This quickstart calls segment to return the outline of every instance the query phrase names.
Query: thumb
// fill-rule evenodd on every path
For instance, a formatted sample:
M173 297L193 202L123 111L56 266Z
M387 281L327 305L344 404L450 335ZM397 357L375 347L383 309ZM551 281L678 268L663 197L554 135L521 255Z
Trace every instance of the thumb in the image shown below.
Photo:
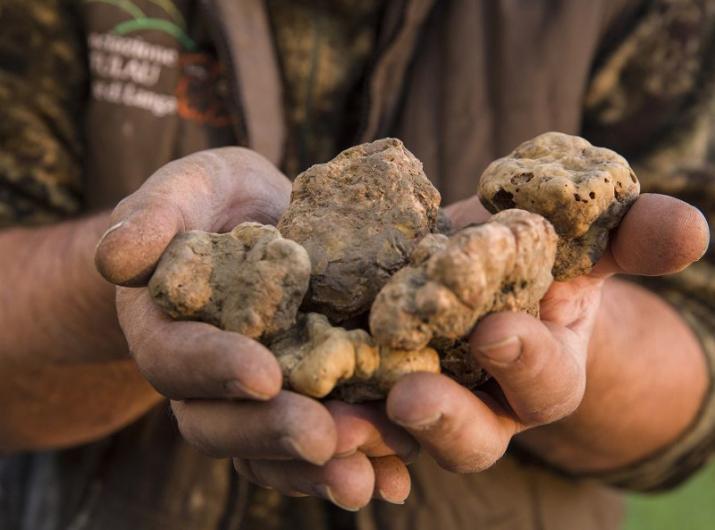
M133 287L143 285L149 278L161 255L177 233L185 231L186 226L179 210L169 204L154 203L124 212L128 208L119 207L112 215L113 224L103 235L97 245L95 255L95 266L104 278L115 285Z
M710 237L708 224L703 214L696 208L678 199L669 196L656 194L642 194L632 206L611 238L609 250L594 268L593 274L597 276L607 276L619 273L648 276L658 276L676 273L703 257L708 248Z
M131 287L145 285L158 260L175 235L186 230L225 231L248 219L268 223L275 222L289 202L291 183L268 160L245 148L229 147L197 153L165 165L150 177L137 191L120 202L112 214L110 226L98 242L95 255L95 264L101 275L113 284Z

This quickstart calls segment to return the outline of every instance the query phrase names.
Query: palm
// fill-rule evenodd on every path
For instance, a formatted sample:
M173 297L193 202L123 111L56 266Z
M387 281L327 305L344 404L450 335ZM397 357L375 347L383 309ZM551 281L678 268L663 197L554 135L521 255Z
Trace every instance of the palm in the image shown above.
M560 342L568 341L564 346L575 347L584 351L588 344L600 303L604 279L590 276L582 276L566 282L554 282L542 300L540 306L540 318Z

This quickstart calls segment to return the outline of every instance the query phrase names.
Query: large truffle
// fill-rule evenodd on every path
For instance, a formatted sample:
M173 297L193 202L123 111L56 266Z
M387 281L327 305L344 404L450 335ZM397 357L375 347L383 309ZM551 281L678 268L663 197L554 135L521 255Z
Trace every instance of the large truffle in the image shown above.
M301 244L308 252L312 265L310 288L305 308L327 315L334 323L367 312L377 293L393 274L405 265L416 242L436 228L440 195L425 175L421 163L396 139L388 138L347 149L327 163L312 166L296 178L289 207L277 226L284 236Z
M298 309L308 288L310 263L307 253L299 244L283 238L275 228L254 223L242 223L225 235L195 231L181 233L174 238L164 253L149 283L149 289L156 303L174 318L199 320L254 338L270 335L289 328L294 324Z
M511 208L520 208L542 215L551 222L560 238L557 257L553 272L556 280L565 280L589 272L606 249L610 230L617 226L629 207L639 195L639 182L626 160L611 150L592 146L586 139L550 131L524 143L507 156L490 163L480 179L479 195L484 205L493 212Z

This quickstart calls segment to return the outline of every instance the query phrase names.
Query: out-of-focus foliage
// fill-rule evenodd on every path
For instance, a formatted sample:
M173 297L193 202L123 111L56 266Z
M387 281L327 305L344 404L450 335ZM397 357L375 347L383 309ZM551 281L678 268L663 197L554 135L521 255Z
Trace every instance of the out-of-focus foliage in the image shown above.
M627 505L627 517L624 530L672 530L676 529L699 530L712 530L715 526L715 461L678 489L668 493L657 495L633 495L628 498Z

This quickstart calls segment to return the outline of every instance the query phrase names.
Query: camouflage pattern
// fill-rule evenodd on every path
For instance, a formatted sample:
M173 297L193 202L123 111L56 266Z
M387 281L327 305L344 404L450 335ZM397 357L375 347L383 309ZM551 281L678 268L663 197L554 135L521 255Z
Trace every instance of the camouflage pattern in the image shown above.
M284 94L288 133L284 166L287 175L291 178L316 161L328 160L342 149L350 145L359 118L355 108L351 108L355 94L364 80L368 62L374 52L378 23L384 2L380 0L299 1L289 0L269 0L267 4L285 85Z
M81 121L85 96L86 67L75 3L65 0L0 0L0 147L0 227L14 223L35 224L48 222L76 213L80 208L82 164Z
M595 142L607 144L631 160L640 179L642 192L666 194L677 197L698 207L706 217L711 227L715 226L715 158L713 126L715 120L715 0L654 0L640 17L640 23L614 46L599 64L587 93L584 123L585 134ZM702 260L681 273L667 277L639 281L671 303L696 332L707 355L711 377L709 393L695 422L676 444L628 469L597 477L618 487L647 491L674 486L699 469L715 450L715 246L712 241Z
M616 149L635 162L645 191L671 194L698 205L715 225L715 164L707 165L706 158L715 69L715 2L711 0L649 0L631 23L622 25L628 33L609 33L585 96L584 133L590 140ZM86 62L75 3L70 0L0 0L0 183L0 226L47 222L78 213L81 207L82 177L82 112L86 97ZM375 38L383 2L354 0L267 0L284 80L289 134L285 170L292 175L314 160L327 159L352 140L348 134L361 118L353 106L376 50ZM269 529L308 528L312 530L351 528L355 524L352 516L315 499L292 499L249 485L233 476L229 488L235 503L235 514L223 521L221 528ZM700 466L715 446L715 392L713 388L696 423L676 444L633 467L597 478L621 487L647 490L676 484ZM683 273L647 283L673 304L698 334L709 357L711 372L715 372L715 257L712 245L703 261ZM711 153L715 154L715 140L711 141Z

